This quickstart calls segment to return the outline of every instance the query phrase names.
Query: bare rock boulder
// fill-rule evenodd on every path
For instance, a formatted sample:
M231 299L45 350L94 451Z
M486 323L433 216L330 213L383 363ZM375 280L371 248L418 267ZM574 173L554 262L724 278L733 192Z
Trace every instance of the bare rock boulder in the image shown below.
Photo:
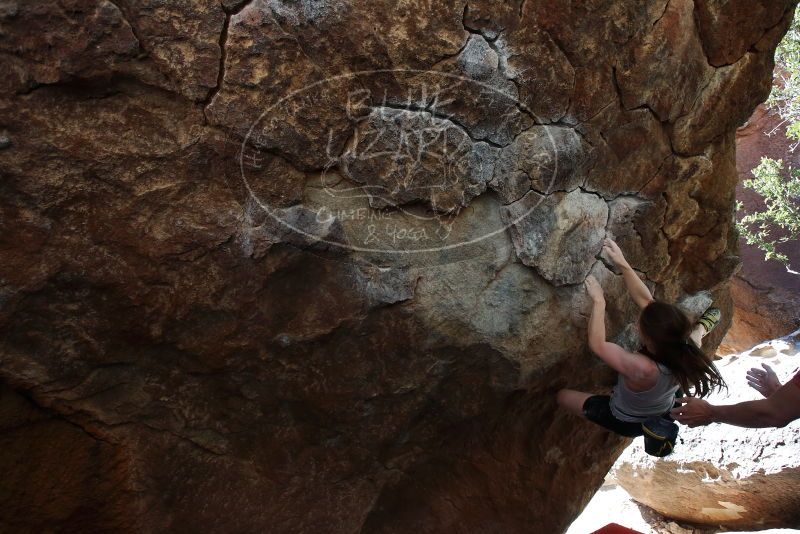
M0 7L0 49L6 73L0 85L0 421L3 430L0 465L13 491L0 490L0 518L16 531L437 533L562 532L598 487L626 441L556 409L555 392L564 386L601 392L614 377L587 349L585 276L595 274L608 294L608 337L633 345L637 311L618 276L598 256L604 236L615 236L656 296L672 301L698 293L730 312L727 282L738 266L734 228L735 130L768 93L774 47L791 20L793 1L762 2L753 18L759 31L739 22L746 2L723 2L691 2L377 0L69 1L4 1ZM725 325L705 345L713 352Z

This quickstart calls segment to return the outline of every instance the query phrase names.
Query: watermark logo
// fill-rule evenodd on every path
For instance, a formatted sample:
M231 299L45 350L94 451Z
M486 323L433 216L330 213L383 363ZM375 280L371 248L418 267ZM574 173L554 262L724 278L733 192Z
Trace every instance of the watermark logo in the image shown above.
M282 229L311 241L362 252L396 255L439 252L468 247L499 235L533 209L536 203L526 203L527 209L511 220L498 216L504 205L502 192L509 190L509 181L520 180L507 160L502 166L503 153L518 135L535 124L533 115L518 99L512 84L480 81L440 71L380 70L351 73L332 77L293 91L268 108L251 124L238 155L241 177L252 202ZM292 152L304 155L297 167L305 167L301 201L287 208L262 195L254 183L261 178L267 160L277 155L292 162ZM557 148L552 138L537 148L547 153L538 159L553 163L548 179L538 180L548 188L557 171ZM280 181L283 177L272 175L270 179Z

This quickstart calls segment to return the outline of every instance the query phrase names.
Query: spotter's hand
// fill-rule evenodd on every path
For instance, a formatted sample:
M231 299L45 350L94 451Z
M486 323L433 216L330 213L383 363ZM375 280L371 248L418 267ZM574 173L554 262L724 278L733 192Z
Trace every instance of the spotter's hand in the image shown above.
M769 397L771 395L781 387L781 383L773 369L765 363L762 363L763 370L756 368L751 368L747 373L747 377L748 385L759 392L765 397Z
M675 402L683 405L672 409L670 413L672 418L690 427L702 426L713 422L713 409L711 405L704 400L693 397L682 397L675 399Z

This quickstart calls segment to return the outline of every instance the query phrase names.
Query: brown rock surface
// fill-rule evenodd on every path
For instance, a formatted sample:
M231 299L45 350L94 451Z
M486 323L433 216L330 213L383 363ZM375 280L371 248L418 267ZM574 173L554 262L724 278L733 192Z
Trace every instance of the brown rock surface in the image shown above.
M603 388L612 377L587 351L583 277L593 272L608 291L608 335L629 342L636 311L625 295L622 280L595 257L602 235L614 235L659 297L671 300L707 289L726 307L726 282L737 266L731 224L735 184L733 131L758 103L770 81L773 41L793 11L762 37L740 30L747 52L730 66L691 72L714 35L693 30L686 3L560 2L342 1L110 2L6 2L0 9L0 53L9 74L0 88L0 169L0 377L50 421L4 435L2 464L25 491L2 495L0 518L11 512L18 530L62 529L143 531L398 532L557 532L565 527L600 483L624 441L557 411L553 396L560 387ZM682 91L654 91L674 75L693 82ZM49 473L66 484L64 494L38 491ZM79 508L87 503L102 512L88 518ZM41 465L20 456L23 450L35 451ZM66 451L57 457L48 442Z
M1 527L6 532L47 531L130 531L135 525L135 519L141 512L132 481L132 463L123 448L108 442L103 437L86 433L84 429L54 414L40 408L4 384L0 384L0 445L3 451L0 462L4 477L0 490L0 507L3 511Z
M625 106L629 108L645 106L651 109L660 120L673 122L680 116L686 113L715 70L706 61L700 40L691 38L696 31L694 18L695 6L693 0L672 0L666 7L662 17L654 24L653 31L637 36L635 45L627 49L629 56L623 58L617 76ZM660 62L664 60L670 63L666 69Z
M742 268L732 279L731 292L735 307L733 322L719 350L722 354L743 351L763 341L786 335L800 326L800 275L791 273L778 261L765 261L763 252L740 239L739 248L743 264ZM785 167L800 168L800 153L789 151L792 143L785 135L785 126L780 125L780 117L760 105L749 119L747 124L738 130L736 138L737 152L736 159L740 182L737 186L737 199L743 204L745 212L761 209L763 205L758 195L743 186L743 181L752 178L751 170L758 165L762 157L784 160ZM781 249L795 265L800 263L800 242L783 244Z
M716 67L734 63L743 57L746 52L755 45L758 50L760 45L773 46L779 41L782 34L773 30L785 28L788 12L792 10L793 6L765 0L697 0L696 9L700 32L708 59L709 64Z

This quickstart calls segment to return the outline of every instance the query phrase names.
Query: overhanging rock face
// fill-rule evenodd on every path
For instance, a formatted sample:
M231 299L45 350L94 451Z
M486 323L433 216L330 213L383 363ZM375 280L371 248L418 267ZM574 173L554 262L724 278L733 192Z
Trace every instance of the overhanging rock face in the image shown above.
M565 2L264 0L209 2L13 2L0 10L4 73L1 84L0 346L2 461L15 490L0 492L0 514L14 529L78 529L311 532L555 532L567 525L604 477L623 441L555 410L554 392L565 385L600 390L613 378L586 350L586 300L582 282L590 272L600 279L609 295L608 334L624 337L636 313L620 281L597 256L603 236L614 236L659 297L673 299L707 289L726 308L725 284L737 266L731 224L735 181L734 130L769 93L774 48L791 21L792 1ZM73 482L56 496L40 491L50 475ZM102 514L86 514L87 501Z

